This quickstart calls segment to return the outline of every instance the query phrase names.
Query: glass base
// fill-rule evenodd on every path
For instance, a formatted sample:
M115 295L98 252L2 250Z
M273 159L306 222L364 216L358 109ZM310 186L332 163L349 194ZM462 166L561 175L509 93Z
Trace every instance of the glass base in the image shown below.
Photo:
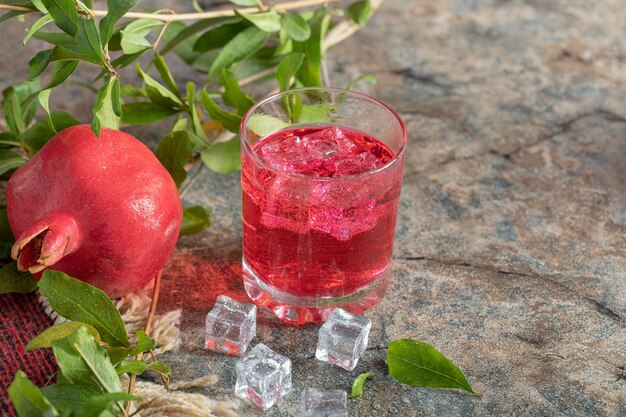
M340 307L357 315L378 304L385 294L391 280L391 265L384 271L370 284L350 294L334 297L305 297L289 294L276 289L261 280L243 258L243 276L245 289L249 297L254 303L272 310L281 321L295 325L300 325L310 322L324 321L335 307Z

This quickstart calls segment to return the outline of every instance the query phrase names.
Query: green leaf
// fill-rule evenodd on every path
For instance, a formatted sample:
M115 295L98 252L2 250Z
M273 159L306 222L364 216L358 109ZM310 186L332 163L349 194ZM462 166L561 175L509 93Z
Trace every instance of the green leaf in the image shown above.
M10 227L6 208L0 208L0 259L6 259L10 258L11 247L15 241ZM4 275L0 267L0 293L8 292L3 290L3 279ZM26 289L36 288L36 280L30 276L31 280ZM0 138L4 135L10 135L6 133L0 134ZM23 277L16 282L20 282L24 280ZM18 285L24 285L24 281L22 283ZM14 264L15 272L17 270ZM12 293L17 291L8 291ZM12 272L9 276L12 276Z
M127 373L128 374L132 374L141 375L144 371L148 370L152 370L157 372L167 377L171 376L171 371L169 367L162 362L158 361L147 363L143 361L137 360L132 360L128 361L123 361L118 364L115 369L119 375Z
M42 120L33 125L22 134L22 139L30 154L33 155L38 151L55 135L55 131L51 129L48 120ZM79 122L66 112L54 111L50 113L50 118L55 130L59 132L71 126L79 124Z
M184 207L183 216L181 227L179 234L179 236L185 236L197 233L207 228L211 225L211 209L206 209L201 206L193 206L191 207Z
M399 382L413 386L418 386L460 389L475 393L463 374L454 364L432 346L426 343L409 339L402 339L391 342L388 346L387 359L390 375Z
M111 393L103 394L96 397L92 397L85 405L85 409L80 412L80 417L108 417L112 413L116 415L120 415L122 401L139 401L143 398L124 392L113 392ZM118 404L114 412L112 409L114 403ZM102 413L109 412L106 414Z
M16 262L13 261L0 268L0 294L15 293L29 293L35 290L37 286L37 282L31 274L27 272L22 272L18 271Z
M204 90L202 93L202 102L205 108L209 114L212 118L218 121L227 129L232 132L237 133L239 132L239 128L241 121L241 117L237 114L227 111L218 106L213 100L208 93Z
M220 17L201 20L189 26L185 26L180 22L171 22L164 34L162 40L165 45L161 52L162 56L173 50L180 51L179 46L186 50L189 43L194 44L198 33L204 30L212 27L242 21L239 17L228 16L226 17Z
M11 87L15 92L20 102L22 118L24 122L24 126L28 126L38 111L38 104L35 99L37 91L40 91L40 81L38 77L29 81L28 80L19 82Z
M98 343L100 343L100 337L96 329L91 326L84 323L73 321L68 321L57 324L50 327L31 340L27 345L25 350L31 350L51 347L55 341L66 338L73 333L80 327L85 327Z
M186 87L187 103L190 117L194 134L200 138L202 143L206 143L206 136L201 124L200 118L197 110L195 101L196 99L196 85L192 82L187 82Z
M59 384L49 385L41 388L41 392L50 402L53 406L62 411L72 413L75 415L84 415L79 413L84 412L86 403L92 398L101 395L99 391L91 387L85 385L65 383L57 383Z
M46 87L46 89L50 89L55 87L63 83L75 70L79 64L79 60L64 60L58 61L54 65L49 84Z
M157 70L160 74L161 78L169 90L182 100L181 94L163 57L158 52L154 54L153 61Z
M352 386L352 390L351 394L348 395L348 398L356 398L362 396L363 392L363 386L368 377L371 376L372 372L368 371L357 376L354 380Z
M156 152L156 156L172 177L179 188L187 175L184 167L192 158L192 145L187 131L176 131L165 136L160 142Z
M23 40L23 44L25 45L32 36L42 27L48 23L53 21L54 19L49 14L45 14L45 15L38 19L31 27L27 32Z
M299 72L298 77L304 86L321 86L323 83L320 69L324 53L322 46L322 42L325 36L331 21L331 17L327 13L325 8L321 8L316 11L314 16L309 23L311 27L311 36L306 42L293 42L293 50L296 52L303 52L306 57Z
M286 11L283 14L281 20L281 24L290 38L296 41L303 42L310 38L311 34L311 30L307 22L299 14Z
M7 12L0 16L0 23L1 23L14 17L19 17L29 12L25 11L21 11L11 10Z
M130 353L130 349L122 347L107 347L106 350L108 355L111 362L114 366L120 362L128 357Z
M221 73L223 68L228 68L235 63L252 55L261 49L269 38L269 34L260 30L256 27L252 26L239 33L225 45L211 65L208 75L210 79L216 79Z
M247 6L262 6L262 4L260 0L230 0L230 2L238 6L246 7Z
M250 107L252 107L254 103L251 96L244 93L241 90L237 79L231 71L227 69L223 69L220 85L224 86L224 91L221 95L225 104L234 107L238 109L240 115L244 115Z
M62 32L53 32L40 30L35 32L32 37L52 44L57 45L78 44L77 43L74 37Z
M46 68L51 60L53 55L53 49L49 49L38 52L34 57L30 59L28 63L30 70L30 74L28 75L27 80L32 80L39 76Z
M43 276L38 284L40 292L43 296L47 297L52 308L60 315L70 320L82 322L93 326L98 332L103 341L112 346L129 347L128 337L119 311L104 292L86 283L70 277L64 273L45 269Z
M213 144L201 152L201 157L206 166L213 171L220 173L229 173L237 171L241 169L240 152L240 142L238 138L229 141Z
M46 14L48 13L48 11L44 4L42 0L31 0L31 2L35 8L41 12L41 13Z
M58 365L61 371L63 381L84 385L110 393L121 391L121 384L119 378L104 349L89 332L85 326L81 326L65 338L53 342L53 351Z
M152 19L138 19L127 25L124 29L120 31L121 37L121 47L125 54L133 54L139 52L144 51L152 45L145 37L154 29L163 26L163 22Z
M223 24L207 31L196 39L193 45L193 50L197 52L204 52L223 47L239 33L246 28L249 24L237 20L237 21L233 23Z
M287 90L291 85L291 80L296 74L300 68L302 64L305 57L303 53L298 52L294 52L284 57L277 68L276 75L279 85L281 91Z
M107 45L112 36L115 28L116 22L136 5L141 1L139 0L107 0L107 14L101 21L99 27L100 31L101 43L102 46Z
M122 104L122 122L126 124L147 124L155 122L171 116L178 113L180 110L149 102L138 102L134 103Z
M76 34L76 37L80 50L93 61L104 65L105 63L100 43L100 37L94 19L88 19L80 18L78 21L78 30Z
M269 115L263 114L254 114L248 121L248 129L260 136L263 137L267 136L275 132L283 129L289 126L288 123L275 117Z
M19 135L24 129L25 125L22 114L22 109L19 97L14 87L9 87L3 91L3 99L2 103L5 119L10 130L15 134Z
M138 75L143 79L147 86L153 88L156 93L160 96L169 100L179 105L183 104L180 98L173 93L155 80L150 76L146 73L142 71L138 62L136 68Z
M324 103L322 104L315 104L303 105L298 120L299 123L308 124L313 123L328 122L329 118L329 114L335 109L335 105L331 103Z
M365 0L361 1L358 1L352 4L348 8L348 14L353 21L361 26L365 25L369 18L371 14L372 8L370 0Z
M10 150L4 149L0 149L0 176L8 172L18 168L26 162L26 158Z
M157 344L155 340L147 335L145 332L139 330L135 332L137 338L137 342L136 346L131 349L129 353L130 355L134 356L142 352L146 352L156 348Z
M118 118L122 116L121 92L121 90L119 78L113 78L113 83L111 91L111 98L112 108L113 112ZM119 120L118 125L119 127Z
M0 132L0 147L5 148L10 148L17 147L21 146L21 140L19 136L11 132Z
M42 2L50 14L54 19L56 25L66 33L72 36L76 35L78 28L78 14L76 8L76 2L73 0L42 0Z
M270 33L279 31L281 28L281 16L277 13L275 9L270 10L265 12L247 13L235 9L235 13L239 16L250 22L261 30Z
M7 390L10 399L15 407L17 414L21 417L52 417L60 415L54 407L43 395L39 389L31 382L23 371L17 371L14 379Z
M120 118L115 111L114 85L117 79L117 77L112 76L107 79L102 87L98 90L92 111L94 116L91 127L93 132L98 136L102 127L118 130L119 128Z

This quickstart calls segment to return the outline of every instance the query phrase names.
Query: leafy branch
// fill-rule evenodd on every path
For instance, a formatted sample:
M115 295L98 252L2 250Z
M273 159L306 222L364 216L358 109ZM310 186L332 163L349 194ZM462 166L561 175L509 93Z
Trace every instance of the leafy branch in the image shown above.
M178 13L168 10L168 14L133 12L127 12L121 18L134 19L148 19L157 20L165 22L182 21L210 19L218 17L233 16L236 14L233 8L224 10L188 13ZM283 3L279 3L273 6L280 11L299 9L319 5L343 1L345 0L299 0ZM8 10L28 13L33 12L42 12L36 6L27 6L14 4L0 3L0 10ZM90 10L81 13L95 17L103 17L107 15L108 10ZM250 7L238 9L239 12L246 13L254 13L267 8L261 4L259 7ZM235 3L249 3L256 4L256 1L247 2L232 2Z
M364 0L351 2L346 10L329 8L339 0L301 0L270 5L257 0L232 0L235 6L245 6L221 10L180 13L167 9L148 13L131 11L141 0L107 0L107 10L92 9L90 1L68 0L21 0L0 3L0 9L9 10L0 17L0 22L27 13L36 13L42 15L26 32L24 43L37 38L50 46L38 52L29 61L30 73L26 80L4 89L2 104L8 132L0 133L0 174L5 179L60 131L80 122L71 115L54 109L55 88L72 81L77 68L84 65L93 69L93 81L87 85L96 92L92 108L92 129L97 135L102 128L118 129L127 125L148 124L171 119L171 129L158 144L157 155L182 190L188 190L195 178L187 178L190 168L200 163L215 172L226 173L239 170L238 133L240 120L255 99L242 89L251 83L273 84L282 90L294 87L322 85L327 77L324 62L326 51L359 29L380 5L383 0ZM175 54L193 69L206 76L205 84L182 83L174 79L168 67L169 54ZM181 234L196 233L210 224L210 209L196 206L185 209L185 225ZM294 56L301 56L297 66L287 73L278 71L285 60L294 62ZM152 55L148 67L140 67L137 60L145 54ZM124 74L119 70L135 65L137 78ZM39 107L43 108L47 117L42 120L35 120ZM45 71L50 73L50 81L43 86L40 80Z
M58 365L57 383L40 388L31 383L22 371L18 372L7 390L19 416L71 416L93 417L117 415L129 416L127 408L132 401L137 401L142 398L122 390L121 375L128 374L132 379L146 371L156 372L165 380L169 380L170 368L151 354L152 360L148 362L141 360L145 352L150 353L156 346L156 342L148 336L148 332L136 332L137 343L131 345L120 314L110 299L101 290L59 272L46 270L38 285L41 294L47 297L51 305L57 312L71 321L52 326L31 340L27 346L28 350L51 347ZM151 307L152 316L156 304L156 294ZM158 295L158 283L154 291ZM150 323L145 328L150 331Z

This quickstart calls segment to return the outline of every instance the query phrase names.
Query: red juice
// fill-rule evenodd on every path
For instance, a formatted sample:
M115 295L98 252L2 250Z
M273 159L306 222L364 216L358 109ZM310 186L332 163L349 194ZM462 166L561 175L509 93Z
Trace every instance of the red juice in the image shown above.
M242 153L242 201L244 267L267 287L298 299L318 299L328 297L343 297L365 289L389 270L401 184L402 164L397 164L391 169L379 169L394 158L394 152L385 144L372 136L335 125L317 125L293 128L279 131L257 141L252 147L252 153Z

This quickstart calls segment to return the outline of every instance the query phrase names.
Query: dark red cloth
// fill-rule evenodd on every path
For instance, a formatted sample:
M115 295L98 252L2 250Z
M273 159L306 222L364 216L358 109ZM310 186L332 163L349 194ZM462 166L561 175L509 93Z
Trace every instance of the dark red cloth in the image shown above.
M0 295L0 415L7 417L17 416L8 396L7 389L18 369L25 372L33 383L39 386L45 385L56 371L56 365L54 361L51 349L39 349L32 351L25 351L26 343L51 325L51 321L45 314L37 299L37 294L18 294Z

